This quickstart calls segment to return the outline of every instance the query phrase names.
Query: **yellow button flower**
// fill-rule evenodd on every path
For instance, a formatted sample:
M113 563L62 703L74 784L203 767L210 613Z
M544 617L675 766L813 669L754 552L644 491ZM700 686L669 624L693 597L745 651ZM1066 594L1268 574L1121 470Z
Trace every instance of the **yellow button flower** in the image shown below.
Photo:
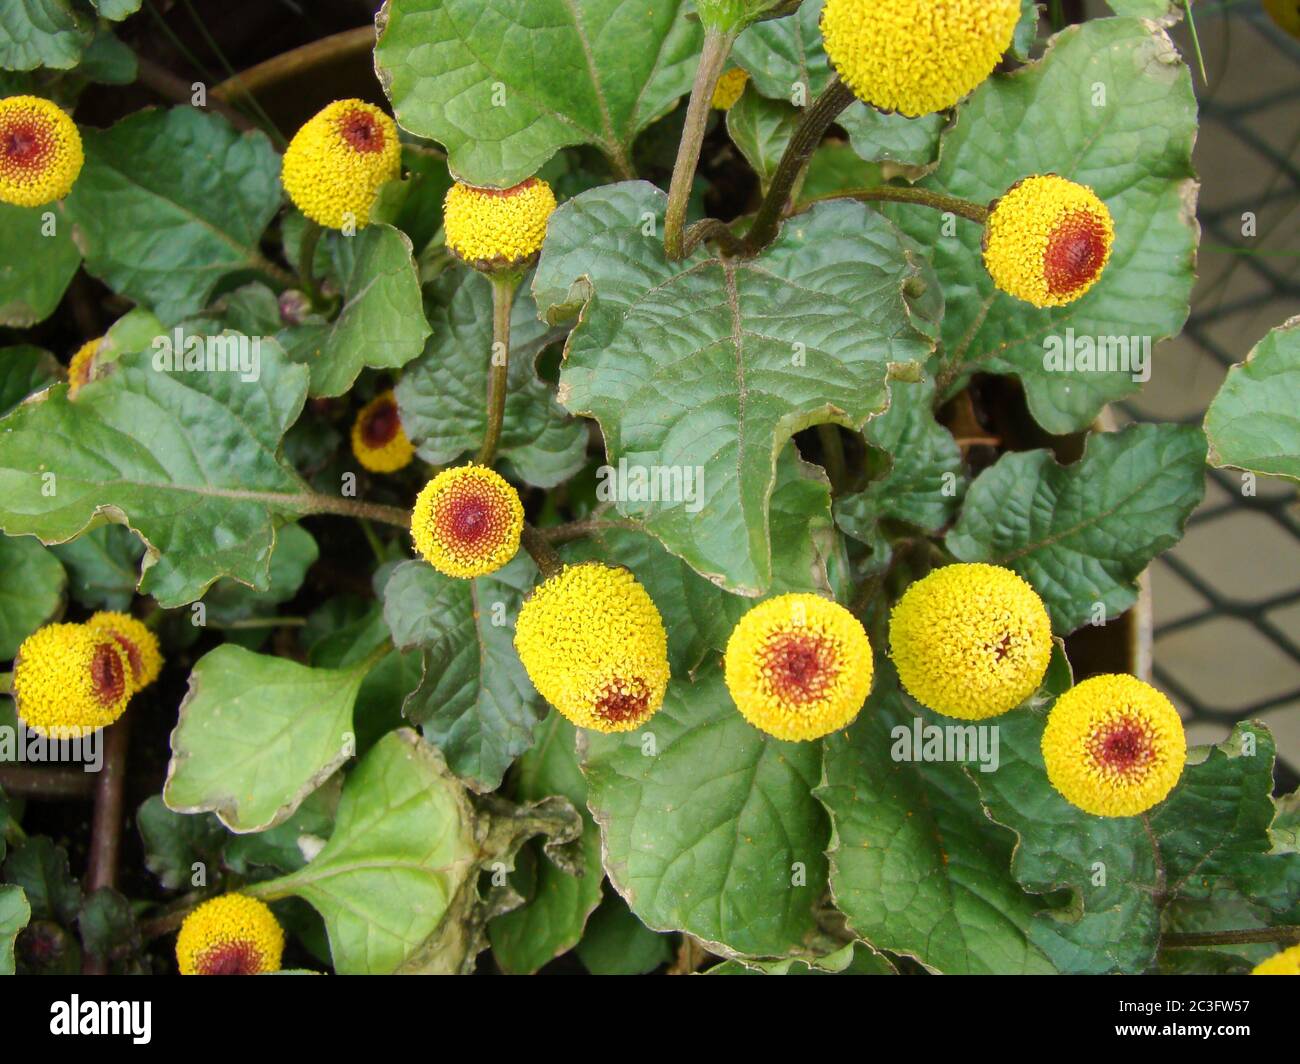
M84 163L82 142L75 124L66 112L49 100L32 96L14 96L0 100L0 201L23 207L41 206L63 198L71 191Z
M592 562L566 567L536 587L519 612L514 642L521 661L537 691L574 725L606 733L629 731L642 726L661 706L670 676L666 633L658 610L648 593L628 570Z
M1113 221L1108 208L1091 189L1055 175L1037 175L1015 184L992 208L984 234L984 264L999 290L1039 307L1062 306L1079 298L1097 282L1110 258L1115 235Z
M1045 674L1052 650L1050 621L1044 605L1031 586L1010 569L977 563L946 565L910 586L892 612L890 626L891 654L904 687L913 698L934 711L959 719L978 720L996 716L1017 706L1037 690Z
M435 568L446 575L459 578L471 578L492 573L508 563L518 551L523 525L523 506L515 489L496 472L473 464L443 471L431 480L417 497L412 516L412 535L417 551Z
M259 900L240 894L228 894L205 902L185 918L175 946L181 975L255 975L279 971L284 945L284 934L269 907Z
M68 367L69 398L74 398L83 386L93 379L95 369L94 358L104 337L99 337L87 341L73 354Z
M820 19L825 51L841 78L860 99L883 111L895 111L914 118L951 107L988 77L1012 42L1021 9L1019 0L826 0Z
M870 692L873 674L872 649L863 626L847 609L832 601L810 594L786 594L764 602L748 611L732 631L725 653L725 678L730 693L744 718L765 733L786 741L812 740L847 726L856 717Z
M1178 712L1161 692L1130 675L1102 675L1085 680L1060 697L1051 711L1041 742L1049 781L1067 801L1086 812L1100 816L1120 817L1138 815L1163 800L1177 783L1186 760L1186 740Z
M1274 955L1257 965L1252 971L1251 975L1300 975L1300 943Z
M33 731L56 738L82 737L110 724L121 716L134 690L129 657L109 633L78 624L50 624L39 629L22 642L14 662L13 687L17 716Z
M139 691L153 683L161 671L163 659L158 638L144 623L125 613L104 611L93 614L86 623L92 629L104 632L111 636L125 653L129 662L133 691Z
M340 230L352 225L359 229L368 224L379 189L386 182L400 176L401 154L397 128L392 119L377 107L355 98L331 103L300 128L285 151L281 181L293 202L308 218L325 227Z
M742 68L737 67L723 72L716 85L711 100L711 107L723 111L729 110L742 96L749 78L748 72Z
M510 189L481 188L458 182L449 190L444 203L444 223L447 247L468 264L486 270L517 267L527 262L540 251L546 234L548 220L556 207L556 200L548 183L536 178L530 178Z
M391 473L405 468L413 459L414 449L402 426L394 392L389 390L377 396L358 413L351 432L351 442L354 455L364 468L375 473Z

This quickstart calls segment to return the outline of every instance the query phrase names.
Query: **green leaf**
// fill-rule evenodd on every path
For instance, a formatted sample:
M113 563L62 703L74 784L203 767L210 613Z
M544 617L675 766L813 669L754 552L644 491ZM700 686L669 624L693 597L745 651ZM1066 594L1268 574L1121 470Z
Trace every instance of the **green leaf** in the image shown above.
M635 914L652 930L682 930L706 942L714 952L772 957L812 954L819 932L815 914L826 883L827 820L811 793L821 773L821 744L779 742L752 728L734 708L717 667L701 671L693 684L680 679L671 681L663 708L638 732L614 735L579 732L579 751L589 788L588 804L603 833L606 873Z
M800 107L808 105L829 83L833 72L821 45L820 22L822 0L804 0L797 12L789 18L763 22L750 27L736 40L732 57L749 72L756 88L766 97L788 101Z
M58 379L63 371L59 363L49 352L37 347L25 344L0 348L0 416L5 415L26 398Z
M736 34L751 24L762 20L782 18L794 12L802 0L696 0L696 8L701 22L707 27Z
M1210 441L1210 463L1216 466L1225 466L1300 480L1300 318L1293 318L1267 335L1248 355L1246 362L1233 366L1207 413L1204 427Z
M13 975L15 971L14 947L18 935L27 925L32 914L21 887L10 885L0 885L0 975Z
M123 894L111 887L101 887L87 897L77 918L77 925L87 954L107 960L116 949L139 950L140 934L132 904Z
M101 16L113 21L121 21L140 10L142 0L91 0Z
M1021 16L1014 32L1011 54L1022 61L1027 60L1037 37L1042 4L1040 0L1021 0Z
M214 812L230 830L241 833L265 830L287 819L302 801L355 753L352 714L357 693L370 667L369 661L346 669L315 669L287 659L263 656L227 643L208 653L194 667L171 742L172 755L163 797L169 808L182 813Z
M60 303L67 288L81 263L81 254L72 239L72 228L65 216L52 205L27 209L0 202L0 324L20 328L37 324L50 316Z
M658 480L663 472L703 477L697 500L619 501L620 511L639 520L675 554L724 587L748 595L760 595L773 581L768 512L777 456L793 432L831 421L856 429L886 406L890 365L925 359L931 344L921 330L938 309L929 303L919 310L903 297L904 284L924 285L923 262L882 218L856 202L823 203L788 223L777 242L757 261L722 260L701 249L683 263L668 262L647 220L661 218L666 197L651 185L633 182L604 187L571 200L553 215L533 290L540 309L551 321L584 309L567 343L558 396L564 407L600 420L612 466L624 461Z
M794 106L782 100L770 100L748 86L741 97L726 114L727 133L759 177L760 189L765 193L786 148L798 125L800 113Z
M513 621L536 576L531 562L523 552L498 572L469 581L445 577L423 561L408 561L396 569L386 585L384 614L396 645L401 649L418 648L423 652L424 673L419 687L407 698L403 713L442 751L451 769L477 791L495 791L513 760L529 748L547 706L526 676L513 647Z
M292 599L299 591L309 569L319 558L319 549L314 538L299 523L284 525L278 532L276 548L270 562L268 586L260 592L230 579L220 580L209 589L203 599L206 609L206 623L221 626L228 625L251 617L272 615L277 606Z
M138 76L138 61L135 52L125 44L105 25L96 29L94 36L84 53L81 64L76 71L76 77L102 84L119 85L131 84Z
M701 40L700 27L685 18L686 2L670 0L649 7L638 0L500 0L487 8L478 0L389 0L377 19L376 68L402 127L445 144L452 173L473 184L509 187L535 173L560 147L589 143L606 153L618 173L631 174L631 145L640 131L670 110L691 85Z
M371 224L354 237L330 235L329 242L335 274L340 280L343 304L337 318L328 325L304 327L293 347L296 359L309 365L312 397L334 397L348 392L363 368L398 369L420 354L430 330L424 314L411 242L405 234L387 225Z
M586 809L587 784L580 770L575 749L576 729L553 709L540 729L535 745L520 759L515 777L515 798L520 801L537 801L552 795L566 796L583 815L582 876L574 876L543 856L540 846L530 848L535 872L524 905L491 921L488 931L493 953L504 972L529 975L582 940L587 921L601 901L603 877L599 831Z
M67 578L59 559L32 537L12 538L0 535L0 660L12 659L24 639L56 614L62 605Z
M913 175L931 169L938 154L940 136L947 123L946 115L939 113L912 119L896 113L883 113L864 103L853 103L845 110L837 121L849 136L852 149L866 162L898 163Z
M71 9L67 0L0 0L0 70L26 71L41 67L68 69L76 66L91 35L91 28L88 20Z
M83 533L73 540L53 546L51 550L69 572L71 596L88 609L122 611L129 607L139 580L139 564L145 548L128 528L115 524L105 524Z
M826 739L824 783L815 792L830 814L834 829L830 850L832 896L852 930L874 947L914 957L933 970L953 974L1023 974L1052 972L1051 962L1031 941L1030 930L1037 903L1021 890L1009 873L1015 837L986 819L975 787L958 763L903 760L894 756L894 748L905 741L910 751L913 722L954 726L952 722L921 709L899 690L892 665L879 659L873 693L853 726Z
M608 893L588 922L585 934L576 951L585 968L593 975L642 975L650 972L672 960L672 936L650 930L630 911L623 899L616 894Z
M309 902L325 920L335 967L338 974L388 974L399 970L442 932L445 937L442 970L460 971L465 961L465 943L458 938L468 931L456 925L465 894L472 892L479 851L475 833L475 817L462 787L449 773L435 749L421 742L415 733L404 729L385 736L359 764L345 783L334 832L317 856L300 871L254 889L262 898L295 895Z
M396 390L403 427L421 458L434 465L450 464L479 449L486 431L486 398L493 341L491 283L475 271L455 268L426 287L425 308L433 330L422 356L405 370ZM526 287L520 285L512 310L509 383L499 451L529 484L550 488L573 475L585 462L587 428L556 405L551 387L536 376L535 361L543 349L563 335L539 322L536 307Z
M870 975L897 974L896 969L885 957L861 943L850 943L839 950L810 962L797 959L786 959L778 961L726 961L709 969L705 975Z
M41 402L22 405L5 418L0 436L0 524L8 534L32 533L47 543L65 542L106 519L129 526L148 546L140 588L168 608L194 601L215 579L226 575L263 590L269 586L269 563L278 525L302 509L305 486L279 454L280 437L301 411L306 391L306 370L288 363L276 343L261 342L259 379L247 383L236 372L155 371L149 350L121 355L110 374L83 387L74 403L63 384L51 387ZM242 337L224 333L223 345L238 344Z
M264 262L257 244L280 203L278 155L261 132L238 133L220 116L184 106L165 111L137 111L107 130L83 129L86 165L65 205L89 271L117 293L151 307L167 325L203 308L220 279L232 273L257 269Z
M955 557L964 562L985 562L1012 568L1041 594L1058 634L1065 634L1096 618L1097 606L1103 607L1102 622L1118 616L1137 600L1136 580L1150 561L1179 540L1187 520L1204 495L1205 438L1197 427L1138 424L1118 433L1090 435L1082 459L1063 467L1045 450L1006 454L972 483L961 516L945 542Z
M1182 0L1107 0L1107 4L1117 15L1156 19L1166 16L1174 9L1182 7Z
M167 807L161 796L155 795L145 801L137 811L136 821L143 845L145 867L156 876L165 890L174 891L197 886L193 879L197 863L206 867L205 883L211 881L219 867L222 847L231 837L216 817L209 814L192 815L175 812Z
M337 774L306 798L296 811L283 823L264 831L233 836L223 832L226 840L222 854L223 863L237 874L256 877L258 869L271 869L280 874L296 872L309 862L306 853L315 854L333 832L343 784L341 774Z
M996 290L981 260L981 227L958 220L954 236L941 213L907 205L888 211L919 244L933 249L932 262L950 299L943 324L944 353L953 379L972 372L1018 375L1036 421L1057 435L1086 428L1105 404L1135 393L1150 365L1150 345L1179 331L1187 315L1198 230L1194 217L1196 186L1190 160L1196 128L1196 110L1189 73L1164 32L1138 20L1104 19L1070 27L1056 36L1045 57L1008 75L994 75L977 89L943 138L938 169L922 183L925 187L979 203L989 203L1025 176L1054 173L1092 187L1110 210L1117 231L1113 255L1099 283L1083 297L1065 307L1039 309ZM1102 362L1110 369L1082 368Z
M81 890L70 871L67 851L61 846L57 846L46 836L31 836L12 850L6 859L3 868L3 879L22 888L34 918L68 925L72 923L81 905Z

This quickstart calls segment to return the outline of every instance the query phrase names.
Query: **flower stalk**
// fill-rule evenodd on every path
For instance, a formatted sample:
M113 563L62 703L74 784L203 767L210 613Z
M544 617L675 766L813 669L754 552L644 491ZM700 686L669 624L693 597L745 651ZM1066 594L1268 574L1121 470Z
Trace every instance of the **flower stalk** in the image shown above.
M517 271L489 275L493 296L493 342L491 351L487 397L487 421L484 439L477 458L477 463L489 468L494 462L501 437L508 386L509 356L511 316L514 296L522 277Z

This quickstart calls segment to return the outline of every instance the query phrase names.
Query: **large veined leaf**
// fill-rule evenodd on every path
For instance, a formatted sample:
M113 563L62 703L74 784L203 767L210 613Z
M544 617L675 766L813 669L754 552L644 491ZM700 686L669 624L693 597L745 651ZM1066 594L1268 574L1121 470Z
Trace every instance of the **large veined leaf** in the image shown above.
M544 857L536 844L523 853L531 858L530 868L522 869L528 879L524 905L495 919L489 926L489 937L497 963L508 973L530 974L580 942L588 919L601 902L603 878L600 832L586 810L587 785L579 766L575 749L576 729L553 709L540 729L535 746L521 758L514 779L516 800L537 801L556 794L566 797L583 813L582 876L575 876Z
M245 381L235 371L155 371L151 350L122 354L109 375L86 385L73 402L65 385L55 385L5 418L0 436L0 526L10 534L34 534L47 543L62 543L105 519L127 525L148 545L140 587L168 608L195 600L217 577L228 576L263 590L269 585L269 563L277 528L302 505L305 486L279 454L280 439L300 413L306 394L306 369L290 364L273 340L261 341L257 380ZM223 333L221 350L237 352L244 338Z
M668 111L690 89L700 45L700 25L685 18L688 5L681 0L665 0L651 5L635 0L389 0L377 18L376 67L402 127L445 144L452 172L468 183L508 187L535 173L558 149L569 145L590 144L604 151L619 174L631 176L631 146L638 132Z
M536 570L522 551L511 563L494 573L468 581L443 576L422 560L406 562L396 569L384 588L384 615L398 648L418 648L423 652L424 672L420 685L407 699L403 711L442 752L452 770L478 791L496 790L511 762L530 747L547 706L530 682L513 648L514 620L525 596L536 580Z
M857 429L886 406L890 368L924 359L932 345L923 331L939 312L920 257L879 215L854 202L823 203L787 223L778 241L758 260L740 261L716 258L702 248L684 262L668 262L659 236L666 197L647 183L629 182L593 190L566 203L553 215L533 288L539 308L552 322L582 310L566 347L558 398L570 411L594 417L602 424L610 464L652 479L659 499L622 498L617 508L638 519L673 552L707 577L740 594L760 595L772 582L769 506L778 454L793 432L829 421ZM681 484L690 475L702 489L690 503L671 478ZM921 291L919 306L903 293Z
M426 308L433 331L421 357L406 369L396 390L403 427L424 460L434 464L447 464L480 447L486 431L486 397L493 346L491 283L472 270L450 270L426 287ZM587 426L567 415L554 401L552 388L538 378L533 363L544 346L558 340L561 334L539 322L531 294L521 285L512 308L509 381L499 452L526 482L550 488L572 475L585 463Z
M0 0L0 69L22 71L43 67L66 69L76 66L92 36L91 21L73 10L66 0Z
M58 559L34 538L0 536L0 660L12 659L22 641L56 613L62 604L67 580L66 574Z
M214 812L231 830L242 833L264 830L287 819L302 801L356 752L352 715L357 694L373 662L367 661L341 670L312 668L284 658L256 654L239 646L227 643L208 653L194 666L171 741L172 757L163 796L168 808L185 813Z
M765 193L786 148L798 125L800 113L794 106L782 100L772 100L747 87L742 96L726 113L726 125L729 136L759 177L760 189Z
M280 204L279 157L261 132L239 133L221 116L184 106L168 110L146 110L134 113L107 130L83 129L86 164L65 205L90 272L118 293L152 308L168 325L202 308L223 275L257 268L263 263L257 244Z
M1015 974L1052 972L1054 966L1029 937L1037 902L1022 890L1009 873L1015 837L986 819L976 789L960 763L914 761L912 735L918 725L954 725L920 708L899 690L892 666L884 658L878 662L874 691L852 727L825 739L825 780L815 793L829 811L834 829L830 850L832 897L853 931L874 947L913 956L931 969L950 974ZM899 744L909 755L905 760L893 756Z
M579 750L589 789L588 804L603 833L606 874L637 916L653 930L682 930L703 940L719 953L772 957L815 954L819 935L815 911L826 885L827 826L824 813L810 794L821 774L821 744L779 742L754 729L737 713L717 667L701 670L693 684L677 677L670 684L663 708L639 731L616 736L579 732Z
M31 915L29 907L22 888L14 885L0 885L0 975L13 975L15 971L14 947L17 936L26 927Z
M1114 253L1099 283L1082 298L1062 308L1039 309L996 290L981 261L981 227L957 220L954 236L940 213L907 205L890 212L907 232L932 251L932 262L951 298L943 324L943 345L953 379L972 371L1019 375L1036 421L1052 433L1083 430L1106 403L1134 393L1151 368L1150 346L1179 330L1187 316L1199 230L1194 215L1197 186L1190 167L1197 113L1189 73L1165 32L1137 19L1102 19L1071 27L1056 37L1044 58L1008 75L994 75L976 90L943 138L938 167L923 186L980 203L990 202L1022 178L1052 172L1092 187L1112 213L1116 231Z
M1150 561L1180 539L1187 520L1204 495L1205 437L1197 427L1138 425L1117 433L1090 436L1082 459L1068 467L1057 464L1050 452L1038 450L1004 455L971 485L959 520L947 538L947 546L959 560L1008 566L1021 574L1043 597L1056 631L1063 635L1088 622L1106 621L1119 615L1136 601L1136 579Z
M36 208L23 208L0 202L0 325L26 327L44 320L56 309L81 262L81 255L72 239L72 228L67 218L52 205Z
M342 306L332 323L298 329L293 345L294 357L310 367L312 396L332 397L347 393L363 368L397 369L419 355L430 332L424 314L411 241L404 233L390 226L375 223L351 237L330 235L329 246L341 290Z
M1204 426L1210 442L1210 462L1214 464L1300 480L1300 316L1271 331L1251 352L1245 362L1232 367L1207 413Z

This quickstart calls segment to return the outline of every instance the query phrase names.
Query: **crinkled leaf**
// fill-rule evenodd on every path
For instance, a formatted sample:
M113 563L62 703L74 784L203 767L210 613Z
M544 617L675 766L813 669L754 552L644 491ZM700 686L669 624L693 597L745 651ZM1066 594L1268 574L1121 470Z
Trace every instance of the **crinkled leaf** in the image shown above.
M86 608L123 611L130 605L139 579L139 563L144 551L143 545L126 527L110 523L94 528L65 543L55 545L51 549L68 571L70 579L69 589L73 597Z
M889 212L923 246L933 249L932 262L950 298L943 324L944 353L959 374L975 371L1020 376L1035 420L1051 433L1084 429L1105 404L1137 391L1143 367L1133 359L1160 339L1177 333L1187 316L1198 230L1194 216L1196 189L1190 158L1196 127L1196 110L1189 73L1164 32L1138 20L1104 19L1070 27L1056 37L1044 58L1007 75L994 75L977 89L943 139L938 167L923 186L980 203L990 203L1023 177L1051 172L1092 187L1110 210L1117 231L1113 255L1100 281L1088 294L1063 308L1039 309L996 290L981 260L981 226L958 221L955 236L943 234L948 221L940 213L905 205ZM1102 348L1100 357L1120 367L1108 370L1088 369L1088 344ZM1074 370L1064 357L1073 340ZM1060 369L1052 359L1059 343ZM1153 372L1179 372L1173 365Z
M931 969L950 974L1020 974L1052 972L1050 960L1031 942L1030 931L1038 903L1022 891L1009 872L1015 836L991 823L982 811L977 790L959 763L903 760L892 753L901 741L910 752L913 722L954 724L919 707L900 691L891 664L879 660L873 693L851 728L826 738L824 783L815 792L830 814L834 829L830 850L832 896L853 931L876 948L913 956Z
M531 746L546 707L521 666L513 647L514 619L526 593L532 588L537 573L524 553L493 574L468 581L443 576L422 560L399 565L385 587L385 618L398 648L419 648L424 654L424 674L420 685L407 699L403 712L442 752L452 770L477 791L497 789L509 764Z
M599 419L612 465L625 462L650 474L703 475L703 490L694 506L680 498L618 501L625 516L637 518L673 552L707 577L740 594L759 595L772 584L769 508L777 456L793 432L831 421L856 429L885 407L890 364L923 360L932 346L922 330L939 308L924 296L919 310L903 297L904 284L925 285L922 260L879 215L854 202L823 203L787 223L779 239L761 258L750 261L723 260L701 249L683 263L669 262L645 219L661 219L666 197L648 183L630 182L598 189L569 201L553 215L534 287L539 309L552 321L583 309L567 344L558 397L569 410Z
M853 149L864 161L901 164L912 175L931 168L937 156L941 134L947 122L942 112L912 119L896 113L884 113L867 104L859 102L850 105L837 120L848 135Z
M119 294L151 307L168 325L202 308L219 281L228 274L257 268L261 260L258 241L280 204L278 155L261 132L238 134L222 116L185 106L167 110L146 110L134 113L107 130L83 129L86 164L65 205L90 272Z
M1104 620L1118 616L1137 600L1136 579L1150 561L1180 539L1185 523L1202 498L1204 486L1205 437L1197 427L1138 424L1118 433L1090 435L1083 457L1071 466L1060 466L1046 450L1005 454L970 486L961 516L945 542L958 560L1003 565L1021 574L1042 596L1058 634L1066 634L1093 618L1098 605L1104 607Z
M759 177L761 191L765 192L776 170L788 143L798 126L800 113L794 106L783 100L769 99L748 86L740 99L726 112L726 125L729 136Z
M33 537L14 538L0 535L0 660L12 659L22 641L55 614L62 606L67 576L57 557Z
M0 0L0 69L22 71L43 67L66 69L76 66L91 36L91 21L72 9L67 0Z
M48 544L64 542L106 519L130 526L148 546L140 587L168 608L195 600L217 577L228 576L263 590L269 585L269 563L278 524L302 509L305 486L279 454L280 437L301 411L306 391L306 371L287 362L276 343L262 341L259 379L245 383L233 372L157 372L149 351L124 354L106 377L91 382L71 401L65 385L53 385L39 401L21 406L4 419L0 439L0 524L8 534L32 533ZM226 333L223 342L235 345L242 338Z
M603 833L606 874L635 914L652 930L685 930L721 953L773 957L812 954L819 935L816 910L826 885L827 822L811 792L821 773L821 744L778 742L755 729L736 712L717 667L701 670L693 684L681 678L671 681L663 708L639 731L614 736L580 732L579 749L589 788L589 806Z
M107 960L115 950L134 951L140 948L140 933L132 903L119 891L110 887L101 887L87 897L77 917L77 926L87 954Z
M1251 352L1245 362L1232 367L1206 415L1205 429L1210 441L1210 462L1217 466L1226 466L1300 480L1300 318L1295 318L1270 332Z
M798 11L789 18L763 22L750 27L737 39L732 52L733 58L749 72L758 91L769 98L785 100L801 107L809 103L830 83L833 72L821 44L820 23L822 0L804 0Z
M585 967L592 975L639 975L649 973L669 961L673 954L673 936L649 930L628 908L626 902L616 893L607 893L601 904L588 921L585 935L575 951Z
M15 971L14 948L17 936L27 925L30 919L31 913L22 888L14 885L0 885L0 975L13 975Z
M81 263L81 253L73 241L71 223L54 205L26 209L0 202L0 324L19 328L34 325L46 319L57 307Z
M486 398L493 343L491 283L472 270L451 270L426 287L425 307L433 330L422 356L407 368L396 390L403 427L422 459L434 464L448 464L479 449L486 431ZM554 401L551 387L538 378L533 364L543 348L563 335L539 322L531 294L521 285L512 308L509 383L499 451L528 483L550 488L573 474L584 464L588 427L567 415Z
M402 127L438 141L446 146L452 172L472 184L508 187L534 174L559 148L588 143L604 152L620 172L629 173L632 144L639 132L670 109L691 88L701 35L699 24L685 19L687 3L671 0L649 6L637 0L492 0L389 0L377 18L376 67Z
M68 925L72 923L81 905L81 889L71 874L67 851L46 836L31 836L13 849L5 859L2 880L22 888L34 918Z
M216 817L210 814L188 814L175 812L167 807L161 796L155 795L145 801L137 812L136 821L143 845L145 867L156 876L164 889L175 891L199 886L194 880L198 865L204 870L203 882L211 882L219 868L222 847L231 837Z
M226 625L255 616L265 616L274 612L275 607L293 598L301 588L307 572L319 557L319 549L314 538L299 523L284 525L278 532L276 547L270 562L268 587L259 591L230 579L222 579L209 588L203 599L207 624Z
M271 869L283 874L299 871L308 861L304 847L313 855L332 834L342 789L342 775L336 775L305 799L296 811L285 822L264 831L234 836L227 834L222 856L224 865L240 875L253 875L257 869Z
M283 658L262 656L228 643L206 654L194 667L171 742L172 756L163 796L169 808L184 813L213 812L234 832L260 831L286 820L304 799L355 753L352 714L357 693L370 667L365 663L345 669L316 669Z

